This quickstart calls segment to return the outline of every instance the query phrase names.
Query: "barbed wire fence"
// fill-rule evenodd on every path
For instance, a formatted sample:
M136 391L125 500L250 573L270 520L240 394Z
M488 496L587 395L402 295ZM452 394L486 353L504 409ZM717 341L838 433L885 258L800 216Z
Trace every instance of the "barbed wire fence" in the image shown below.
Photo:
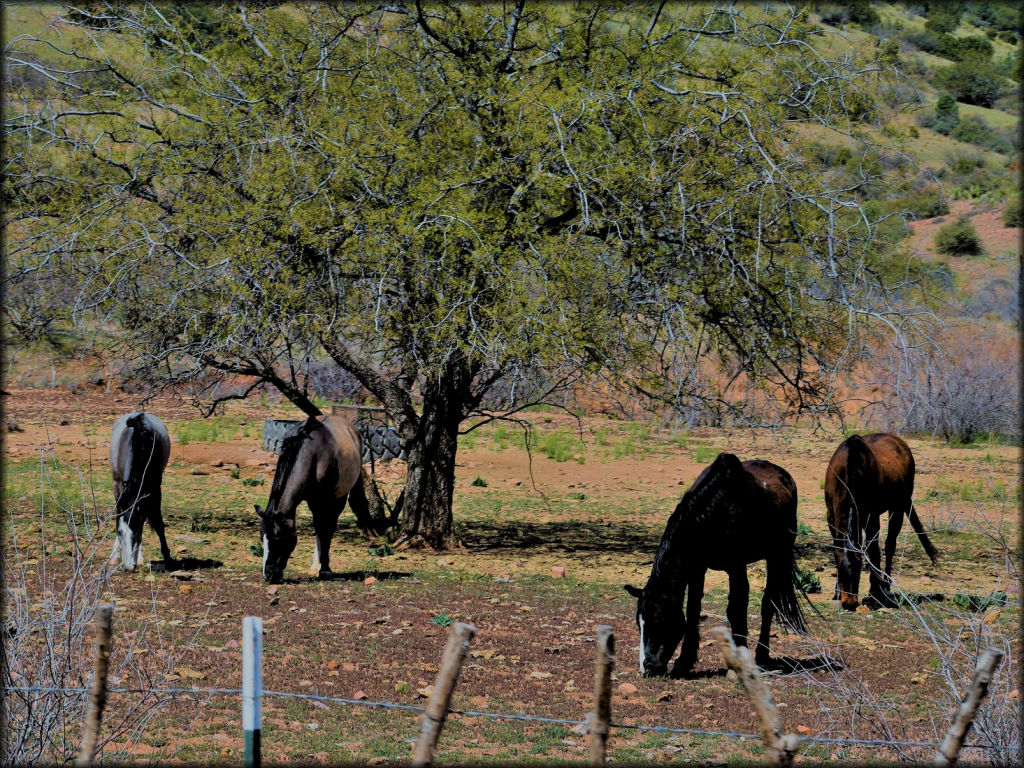
M242 721L245 740L245 766L261 765L261 699L266 698L292 699L421 714L412 765L430 766L447 715L564 726L587 736L591 765L605 764L608 738L614 730L738 739L762 739L767 764L789 766L803 745L817 744L841 745L890 749L900 747L934 751L936 766L953 766L963 749L1019 754L1022 746L1007 744L964 744L965 740L1003 654L998 649L986 649L979 658L972 682L942 742L802 736L783 732L779 714L747 647L736 646L728 629L719 626L712 630L726 663L745 687L760 721L760 733L751 733L616 723L610 716L610 679L615 660L612 627L605 625L597 627L594 709L581 720L452 708L449 703L465 656L476 629L459 621L450 625L447 645L427 706L262 689L261 620L256 617L243 618L243 688L149 688L107 687L106 664L112 647L110 605L101 605L96 614L96 669L91 686L8 686L7 693L64 694L89 695L91 700L76 766L93 764L104 703L108 695L152 695L180 698L241 697Z

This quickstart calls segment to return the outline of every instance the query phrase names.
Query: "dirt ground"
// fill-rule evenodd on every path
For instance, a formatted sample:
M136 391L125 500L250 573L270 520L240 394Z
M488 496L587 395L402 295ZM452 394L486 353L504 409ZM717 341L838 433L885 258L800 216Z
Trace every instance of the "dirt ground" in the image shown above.
M269 589L259 577L259 558L243 546L253 535L254 518L228 535L169 530L173 550L193 563L178 573L115 574L112 584L118 613L159 607L164 650L147 662L164 685L234 688L240 686L239 624L246 614L264 617L265 689L423 706L448 632L437 617L469 622L478 629L452 705L463 711L515 713L580 721L591 708L595 626L612 624L618 649L612 710L616 724L757 733L757 721L741 687L728 677L710 638L710 626L725 624L724 574L709 573L697 680L641 679L636 668L638 637L631 601L620 584L643 584L671 506L710 460L696 461L694 443L784 464L800 488L800 517L813 532L800 560L820 576L824 591L809 597L822 617L809 614L813 642L778 629L772 640L772 653L810 661L824 649L847 664L846 671L774 676L770 686L787 728L806 736L879 737L845 708L865 689L875 701L906 702L905 715L890 716L890 735L907 740L933 740L948 718L948 694L935 670L935 647L914 634L903 610L844 613L830 600L835 571L826 536L820 478L838 435L778 435L705 429L689 432L689 448L609 461L560 462L483 442L458 454L456 517L475 500L536 509L537 526L502 530L502 540L460 528L466 547L450 554L411 549L371 559L346 514L332 550L336 579L319 582L304 571L313 542L303 534L282 586ZM264 705L264 759L310 762L402 761L418 727L413 713L383 715L354 706L268 699ZM139 405L137 395L14 388L4 398L4 420L22 430L3 434L6 461L36 458L45 445L65 463L86 463L106 472L109 426L118 415ZM239 758L242 746L235 699L175 703L165 711L159 738L144 738L132 746L134 753L193 762ZM1008 507L929 494L978 477L976 453L925 441L910 441L918 464L918 505L927 528L997 522ZM535 750L543 725L515 724L526 741L482 718L458 716L447 726L438 760L582 760L586 738L568 728L541 753ZM931 566L915 540L904 533L899 576L902 587L920 593L1015 591L988 554ZM247 500L265 501L275 457L259 448L259 439L236 437L213 444L172 445L171 478L212 482L233 468L266 480ZM556 514L548 520L545 499L580 497L582 519L591 500L622 511L621 529L638 531L632 540L577 540ZM704 749L697 737L616 731L611 740L623 749L618 759L657 762L687 760ZM604 421L544 413L542 429L580 429L590 441ZM167 420L195 420L197 412L185 402L159 397L146 407ZM812 754L825 761L894 756L841 745L819 745ZM993 445L990 453L1011 484L1019 482L1019 448ZM718 740L701 762L751 754L757 742ZM245 403L246 419L295 418L286 405ZM763 582L763 564L751 567L751 628ZM400 461L381 470L386 483L401 477ZM146 530L147 553L156 555L155 537ZM33 510L13 508L13 518L30 517ZM390 733L391 743L373 742L375 733ZM49 572L59 583L61 565L55 562Z

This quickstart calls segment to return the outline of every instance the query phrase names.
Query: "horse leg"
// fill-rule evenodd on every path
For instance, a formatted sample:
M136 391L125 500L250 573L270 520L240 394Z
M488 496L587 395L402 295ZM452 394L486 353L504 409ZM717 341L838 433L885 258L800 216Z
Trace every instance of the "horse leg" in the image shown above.
M891 583L892 562L898 541L898 537L903 526L905 511L910 508L910 501L904 504L901 501L894 503L890 512L885 548L885 574L887 585Z
M166 539L164 522L162 518L161 507L161 491L157 490L154 494L152 513L149 516L150 525L158 537L164 562L165 570L170 571L176 569L176 562L173 558Z
M748 646L748 625L747 612L749 597L749 583L745 563L732 568L728 571L729 583L729 591L727 607L727 616L734 641L737 646Z
M331 575L329 551L330 543L337 526L338 519L341 511L344 507L347 496L328 502L307 500L313 514L313 519L315 535L315 548L311 570L318 568L318 578L325 578Z
M865 529L866 549L869 577L869 595L881 606L894 606L894 601L887 585L885 575L881 568L881 550L879 542L880 534L880 510L869 515Z
M673 667L672 677L685 677L692 673L696 663L699 645L699 629L700 613L704 590L705 568L699 568L690 573L688 579L686 613L681 652Z

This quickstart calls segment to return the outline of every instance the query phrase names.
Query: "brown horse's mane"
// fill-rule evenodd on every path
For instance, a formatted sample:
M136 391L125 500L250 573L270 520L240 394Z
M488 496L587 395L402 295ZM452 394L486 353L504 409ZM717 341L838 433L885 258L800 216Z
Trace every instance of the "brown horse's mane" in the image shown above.
M322 427L316 418L311 416L303 423L295 433L287 436L282 440L280 452L268 500L268 510L272 509L277 513L277 504L293 469L301 448L304 443L315 430Z

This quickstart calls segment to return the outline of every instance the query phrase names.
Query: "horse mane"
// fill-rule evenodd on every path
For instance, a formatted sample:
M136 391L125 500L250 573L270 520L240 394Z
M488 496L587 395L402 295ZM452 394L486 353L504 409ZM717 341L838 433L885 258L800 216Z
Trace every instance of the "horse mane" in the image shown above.
M302 446L312 433L321 426L316 417L311 416L293 433L288 435L282 439L281 448L270 492L267 509L276 508L276 503L279 499L290 476Z
M845 477L839 478L844 481L854 499L859 494L869 493L873 489L876 475L876 459L871 449L861 435L854 434L846 440L847 454ZM860 503L865 503L863 497Z
M141 499L145 491L144 485L148 469L155 457L157 437L146 421L145 412L140 412L126 420L126 428L128 432L128 449L125 460L128 464L128 471L118 503L119 511L123 513L128 512L131 520L136 505Z
M655 558L648 584L661 582L670 585L678 576L679 569L673 561L692 540L694 529L720 515L730 504L734 493L747 475L740 461L734 454L722 452L698 477L694 484L683 496L669 519Z

